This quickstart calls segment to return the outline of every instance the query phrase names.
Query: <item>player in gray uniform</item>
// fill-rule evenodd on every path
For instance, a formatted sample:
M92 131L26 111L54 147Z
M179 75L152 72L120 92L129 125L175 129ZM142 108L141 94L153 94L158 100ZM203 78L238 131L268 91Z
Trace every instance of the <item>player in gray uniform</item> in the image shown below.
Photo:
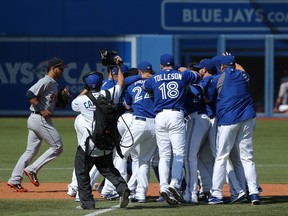
M180 68L176 71L173 69L175 64L173 55L165 54L160 57L160 66L162 70L151 77L144 82L143 87L145 90L153 92L154 96L154 113L156 114L155 121L155 125L157 144L159 151L159 155L160 159L159 164L160 190L161 197L162 195L169 205L176 205L180 202L184 202L181 192L179 191L183 177L183 169L185 150L185 140L186 132L184 118L184 107L186 87L189 83L198 82L201 78L199 74ZM173 154L171 182L169 182L170 166L170 162L172 153Z
M52 122L52 116L56 105L58 89L58 85L56 81L61 78L64 70L64 62L62 59L54 57L48 61L48 73L36 83L27 91L26 96L31 104L30 109L31 113L27 121L28 133L27 148L18 161L7 184L12 188L16 189L19 192L27 192L27 189L23 188L21 184L24 172L30 180L35 186L39 186L39 182L37 176L38 171L47 163L61 154L63 150L62 141L58 132L55 128ZM51 147L44 152L41 156L30 165L29 164L32 159L36 156L41 146L43 140Z

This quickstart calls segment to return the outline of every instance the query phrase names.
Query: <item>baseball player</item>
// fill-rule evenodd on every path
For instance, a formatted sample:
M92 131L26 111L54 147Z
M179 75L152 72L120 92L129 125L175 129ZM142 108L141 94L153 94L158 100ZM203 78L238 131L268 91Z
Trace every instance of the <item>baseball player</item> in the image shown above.
M214 72L201 69L203 80L198 84L205 90L204 92L205 96L204 97L207 104L206 108L208 116L209 116L211 125L209 130L209 134L208 138L200 150L198 161L198 167L200 183L201 189L200 187L199 199L206 201L209 196L212 183L212 176L214 161L217 152L216 145L217 126L216 109L217 94L216 90L217 83L220 75L214 75L213 76ZM229 202L233 203L239 200L244 201L245 193L245 180L243 180L244 176L238 173L237 178L230 160L228 160L226 166L227 177L227 181L230 187L231 196ZM218 62L220 57L217 56L211 59L217 69L219 67ZM233 158L235 165L239 164L239 161L237 161L235 156L231 157L232 153L229 158ZM209 59L200 60L209 62ZM208 149L208 142L211 150ZM242 188L240 183L238 182L242 182ZM202 92L198 93L202 95ZM238 177L240 181L238 181Z
M233 147L229 156L229 160L227 160L226 169L226 182L228 183L231 196L229 202L231 204L239 201L243 202L247 201L245 191L246 193L246 181L242 164L236 147ZM217 134L217 127L218 129L217 122L216 111L217 95L217 91L214 90L217 88L218 79L222 73L221 66L222 56L216 56L211 59L214 63L217 70L218 75L214 75L212 79L209 77L203 78L206 79L211 80L207 88L208 89L207 96L209 102L206 110L210 113L209 116L211 119L211 123L210 138L209 140L213 155L215 158L217 154L215 134ZM235 62L235 68L239 70L244 71L243 67ZM225 53L222 55L230 55L229 53Z
M48 61L48 73L36 83L27 91L26 96L31 104L30 109L31 113L27 121L28 129L28 133L27 148L18 161L7 184L12 188L19 192L26 192L28 190L22 187L21 182L23 178L23 174L25 173L33 185L38 186L40 185L37 175L38 171L46 164L61 154L63 150L62 141L58 132L53 125L51 116L52 117L57 101L58 87L57 80L61 78L65 67L64 62L62 59L55 57ZM43 140L51 147L43 153L39 158L29 165L31 161L37 154L41 146L42 140Z
M94 146L93 142L89 138L89 131L92 131L92 124L94 120L94 112L96 108L95 106L86 94L87 90L84 90L79 96L72 101L72 109L77 112L81 113L85 119L85 128L82 139L79 146L78 146L75 158L75 170L77 178L79 195L80 201L83 205L76 207L80 209L95 209L95 201L93 197L92 190L90 183L90 179L89 172L93 165L95 165L100 173L107 179L112 182L120 196L120 208L124 208L128 205L129 201L130 190L128 188L127 184L113 164L113 151L105 150L101 150ZM86 78L85 82L95 98L97 98L101 95L106 97L106 91L101 90L102 80L102 76L95 74L91 74ZM116 105L118 103L124 86L124 78L119 65L122 60L119 56L117 56L118 74L118 80L117 85L107 90L115 97L111 98Z
M256 114L252 98L249 91L249 75L244 71L235 69L235 60L234 56L222 56L220 60L221 68L223 72L220 76L217 85L218 93L216 111L218 126L217 150L213 172L211 195L209 198L209 204L218 204L223 203L222 189L226 175L226 164L232 149L235 146L237 150L243 166L246 180L249 190L252 205L260 204L259 193L257 186L257 178L255 164L253 158L253 134L256 122Z
M127 158L121 158L116 150L114 153L114 165L119 171L122 177L128 182L128 186L131 192L130 198L133 195L136 188L136 178L133 178L134 182L128 179L127 170L128 163L131 163ZM117 126L120 136L122 137L125 131L129 130L129 126L132 121L132 109L128 110L124 107L122 103L120 103L119 114L123 113L118 120ZM121 65L120 67L121 71L124 71L124 75L125 79L124 80L125 88L121 96L120 101L122 101L122 98L127 87L132 83L142 78L142 74L138 74L138 68L137 71L128 69L127 65ZM101 192L101 196L109 200L113 200L119 197L118 193L117 193L113 184L109 180L105 180L103 188ZM132 157L132 169L135 173L138 166L138 154L136 150L133 150L130 155ZM112 73L114 74L118 74L118 68L113 68ZM110 82L104 88L108 86L113 87ZM103 85L102 88L103 90Z
M188 91L186 96L185 105L187 116L185 117L186 121L186 145L185 166L187 186L183 196L185 201L188 203L198 204L198 176L197 172L198 162L198 157L200 149L203 145L207 137L210 126L210 120L206 113L206 105L203 98L203 95L193 94L194 89L198 90L199 86L194 85L190 85L190 91ZM204 74L206 71L210 71L214 69L214 65L212 61L208 59L203 59L205 60L201 60L199 64L194 66L195 67L200 69L199 72L200 75Z
M138 160L139 166L137 171L133 171L132 175L128 183L133 179L134 175L137 179L137 186L136 190L135 199L139 202L146 202L146 194L148 190L150 169L150 163L151 159L155 152L156 146L155 128L154 121L155 116L154 113L154 105L153 101L148 94L142 87L143 82L153 74L152 65L148 62L143 61L138 64L138 68L141 75L142 73L142 80L137 81L129 86L125 95L125 100L124 102L128 109L132 106L133 112L133 117L130 127L129 125L130 131L126 130L122 137L121 142L121 148L123 155L127 158L133 150L137 147L139 148L138 152Z
M183 68L179 68L178 71L173 70L174 64L174 57L169 54L165 54L160 57L160 66L162 70L145 81L142 88L149 92L153 92L154 96L154 113L156 114L155 121L155 126L157 143L159 150L159 158L160 195L171 205L176 205L180 202L183 202L183 198L181 192L179 191L183 176L183 170L185 151L185 140L186 132L184 118L184 114L185 106L184 108L186 86L193 82L199 82L201 78L199 74L190 71ZM171 182L169 183L170 164L171 154L173 154Z

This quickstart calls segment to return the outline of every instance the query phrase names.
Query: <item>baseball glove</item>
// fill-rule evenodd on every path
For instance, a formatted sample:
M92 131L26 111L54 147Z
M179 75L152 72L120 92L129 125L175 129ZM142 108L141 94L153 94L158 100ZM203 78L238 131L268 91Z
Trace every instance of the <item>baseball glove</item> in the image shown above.
M59 107L64 108L62 109L66 108L66 107L69 103L71 97L71 93L69 92L67 88L63 88L61 89L60 89L57 95L57 99L56 106Z

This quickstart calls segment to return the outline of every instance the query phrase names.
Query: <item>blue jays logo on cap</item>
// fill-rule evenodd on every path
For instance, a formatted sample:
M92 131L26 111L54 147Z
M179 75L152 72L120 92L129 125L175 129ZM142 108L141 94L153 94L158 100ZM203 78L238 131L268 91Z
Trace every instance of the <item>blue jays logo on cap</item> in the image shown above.
M224 65L233 66L235 65L235 57L230 55L226 55L228 56L220 56L220 58L219 63Z
M137 68L140 70L143 70L152 71L152 66L149 62L145 61L143 61L139 63Z
M161 56L160 59L160 64L164 66L173 66L175 65L174 61L174 57L170 54L165 54Z

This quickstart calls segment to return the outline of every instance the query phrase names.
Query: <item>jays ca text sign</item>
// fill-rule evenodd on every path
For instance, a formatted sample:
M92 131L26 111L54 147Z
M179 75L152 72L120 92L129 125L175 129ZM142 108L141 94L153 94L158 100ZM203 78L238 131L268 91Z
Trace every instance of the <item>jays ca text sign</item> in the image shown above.
M272 1L262 0L253 3L253 1L240 0L230 1L220 1L202 0L204 1L188 0L179 1L175 0L163 0L161 7L161 20L162 28L166 30L181 31L258 31L264 31L271 30L288 31L288 1L278 0Z

